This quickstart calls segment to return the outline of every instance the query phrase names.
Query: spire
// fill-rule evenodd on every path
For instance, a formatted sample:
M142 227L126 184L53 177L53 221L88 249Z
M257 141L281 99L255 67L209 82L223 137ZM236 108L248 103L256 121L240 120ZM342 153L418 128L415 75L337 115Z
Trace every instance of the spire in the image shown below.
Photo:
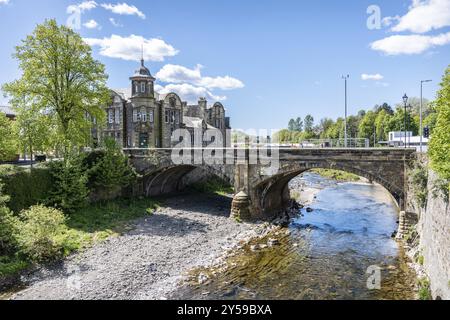
M144 64L144 46L142 43L141 48L141 65L143 68Z

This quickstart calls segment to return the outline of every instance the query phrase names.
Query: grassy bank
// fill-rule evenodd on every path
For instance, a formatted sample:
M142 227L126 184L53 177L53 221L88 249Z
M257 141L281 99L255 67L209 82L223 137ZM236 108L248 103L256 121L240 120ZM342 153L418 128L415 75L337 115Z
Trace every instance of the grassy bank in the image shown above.
M60 243L62 248L61 256L65 257L71 253L85 249L112 236L116 236L130 229L129 223L135 219L153 214L159 208L160 204L152 199L126 200L121 199L104 203L92 204L69 215L65 221L65 225L60 233L54 235L50 240L56 243ZM13 275L29 267L32 263L19 252L10 256L0 256L0 277Z
M320 175L323 177L343 182L345 181L354 182L361 180L362 179L358 176L354 174L338 170L328 169L314 169L310 171L312 172Z

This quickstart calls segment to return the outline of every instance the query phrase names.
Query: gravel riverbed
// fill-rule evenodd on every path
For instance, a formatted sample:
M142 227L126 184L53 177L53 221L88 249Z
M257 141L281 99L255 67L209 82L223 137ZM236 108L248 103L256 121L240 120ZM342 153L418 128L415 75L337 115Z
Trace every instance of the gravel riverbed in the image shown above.
M238 223L229 218L231 198L200 194L188 194L166 199L163 207L153 215L136 221L133 230L118 237L111 238L83 252L71 256L58 264L44 267L23 276L22 281L27 288L13 295L12 299L27 300L43 299L60 300L80 299L84 300L103 299L136 299L140 300L167 299L175 293L180 283L186 276L188 271L194 268L212 265L222 258L229 250L265 232L261 224Z

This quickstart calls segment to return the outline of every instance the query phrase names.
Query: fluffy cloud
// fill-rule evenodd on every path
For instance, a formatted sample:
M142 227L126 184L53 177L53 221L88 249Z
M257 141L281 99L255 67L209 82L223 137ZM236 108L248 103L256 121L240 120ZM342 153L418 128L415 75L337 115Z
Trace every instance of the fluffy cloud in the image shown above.
M244 87L244 84L240 80L233 78L229 76L219 77L203 77L201 73L202 65L197 65L194 69L190 69L180 65L166 64L155 76L160 80L167 83L171 82L176 84L185 83L189 83L199 87L203 87L209 89L215 89L230 90Z
M450 32L446 33L435 36L415 35L396 35L385 38L374 42L369 45L374 50L382 52L388 55L413 54L418 54L422 53L431 48L437 46L442 46L450 43Z
M382 80L384 77L380 74L362 74L361 77L362 80Z
M450 26L450 0L413 0L411 5L407 14L399 18L398 24L391 28L395 32L410 31L416 33L424 33L432 30Z
M86 27L86 28L91 29L100 28L99 24L96 21L92 19L82 25Z
M155 90L161 94L167 94L171 92L177 93L181 98L181 99L186 101L191 104L197 103L199 97L205 97L209 100L216 101L222 101L226 100L226 96L219 96L215 95L207 89L203 87L197 87L190 84L183 83L185 84L169 84L165 86L157 85L155 86Z
M161 39L152 38L150 39L146 39L142 36L132 35L125 37L113 34L109 37L106 37L102 39L92 38L85 38L84 41L91 46L96 46L100 47L100 54L107 57L113 58L117 58L129 61L139 61L141 58L141 48L144 47L144 59L150 61L163 61L167 57L175 56L179 51L172 46Z
M136 6L132 5L128 5L127 3L119 3L115 5L111 4L107 4L105 3L100 5L105 9L110 11L116 14L123 15L136 15L142 19L146 18L145 14L139 10Z
M0 5L3 4L8 4L9 2L9 0L0 0Z
M85 1L83 2L78 4L70 5L66 8L67 13L71 14L77 12L83 13L83 12L91 10L97 7L97 3L94 1Z

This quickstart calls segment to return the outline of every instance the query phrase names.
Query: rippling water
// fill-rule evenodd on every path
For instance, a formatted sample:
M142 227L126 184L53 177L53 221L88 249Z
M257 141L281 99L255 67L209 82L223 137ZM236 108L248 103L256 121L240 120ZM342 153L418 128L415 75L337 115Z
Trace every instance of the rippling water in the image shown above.
M314 203L310 207L315 210L309 213L302 209L301 216L293 221L288 231L279 232L276 238L280 241L280 245L250 251L250 245L237 255L229 258L225 266L217 269L195 270L192 274L192 281L180 289L179 298L194 299L411 299L415 297L413 273L408 269L402 249L390 236L397 228L398 212L394 202L381 186L361 183L336 183L313 174L306 174L294 182L294 186L307 185L321 188ZM369 290L367 286L368 278L368 268L379 268L381 272L381 290ZM208 280L199 286L197 281L199 274L205 274ZM262 239L252 245L265 244L268 239Z

